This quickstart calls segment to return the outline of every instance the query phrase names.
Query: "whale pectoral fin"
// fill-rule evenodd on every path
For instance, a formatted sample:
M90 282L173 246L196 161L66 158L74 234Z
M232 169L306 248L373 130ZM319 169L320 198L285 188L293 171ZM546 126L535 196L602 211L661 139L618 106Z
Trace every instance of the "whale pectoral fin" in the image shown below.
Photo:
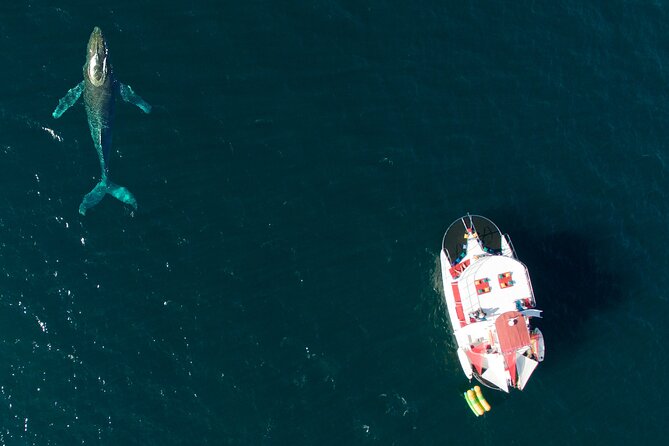
M84 89L84 81L82 81L77 85L69 90L65 96L59 100L59 104L51 115L56 119L57 119L67 110L73 105L75 104L80 97Z
M119 88L120 94L123 100L136 106L146 113L150 113L152 108L150 104L143 100L140 96L136 94L130 86L119 82Z

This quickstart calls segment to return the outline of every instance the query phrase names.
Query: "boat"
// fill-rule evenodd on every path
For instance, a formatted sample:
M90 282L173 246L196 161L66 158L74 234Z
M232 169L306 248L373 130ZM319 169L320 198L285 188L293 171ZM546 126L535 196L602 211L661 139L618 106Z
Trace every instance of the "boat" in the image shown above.
M528 270L518 259L509 236L502 233L492 221L482 216L468 214L452 223L444 235L440 257L445 300L457 347L457 356L466 377L470 380L474 378L487 387L506 392L511 388L522 390L540 362L544 361L545 347L543 335L539 329L532 326L532 319L541 317L542 310L537 309Z

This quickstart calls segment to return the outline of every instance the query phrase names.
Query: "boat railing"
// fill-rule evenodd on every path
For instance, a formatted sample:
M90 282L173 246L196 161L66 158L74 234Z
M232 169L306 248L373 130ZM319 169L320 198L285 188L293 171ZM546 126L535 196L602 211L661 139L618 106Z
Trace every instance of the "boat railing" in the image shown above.
M504 233L503 236L504 237L512 252L514 258L518 259L517 254L515 248L508 233Z
M532 284L527 267L523 264L522 264L525 270L525 273L528 280L528 285L530 292L530 301L532 308L536 308L536 303L532 286Z
M453 261L449 251L446 247L443 247L443 250L446 256L449 263L448 267L450 268L451 264L452 266Z

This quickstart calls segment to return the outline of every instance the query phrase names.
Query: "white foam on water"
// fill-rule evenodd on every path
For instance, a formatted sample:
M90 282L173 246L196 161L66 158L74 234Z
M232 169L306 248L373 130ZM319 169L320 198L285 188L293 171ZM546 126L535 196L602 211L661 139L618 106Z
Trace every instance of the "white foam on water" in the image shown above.
M42 130L46 131L53 139L59 142L63 142L63 138L52 129L47 127L43 127L42 125Z

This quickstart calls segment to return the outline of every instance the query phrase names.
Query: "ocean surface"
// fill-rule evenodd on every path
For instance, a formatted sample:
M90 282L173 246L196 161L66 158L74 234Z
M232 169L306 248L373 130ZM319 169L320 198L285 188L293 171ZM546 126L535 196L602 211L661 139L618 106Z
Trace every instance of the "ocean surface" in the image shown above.
M0 5L0 445L467 445L662 444L669 433L667 404L669 263L669 3L656 1L530 1L508 2L336 0L294 1L125 1L103 2L21 0ZM438 257L442 235L451 222L467 212L488 216L509 233L532 278L547 347L546 358L522 393L485 392L493 412L475 419L461 396L468 385L457 360L441 289ZM56 121L50 116L60 97L81 80L87 38L96 24L106 33L116 76L154 106L150 115L118 102L110 177L136 194L137 212L108 196L84 217L78 214L79 201L98 181L99 167L81 102Z

